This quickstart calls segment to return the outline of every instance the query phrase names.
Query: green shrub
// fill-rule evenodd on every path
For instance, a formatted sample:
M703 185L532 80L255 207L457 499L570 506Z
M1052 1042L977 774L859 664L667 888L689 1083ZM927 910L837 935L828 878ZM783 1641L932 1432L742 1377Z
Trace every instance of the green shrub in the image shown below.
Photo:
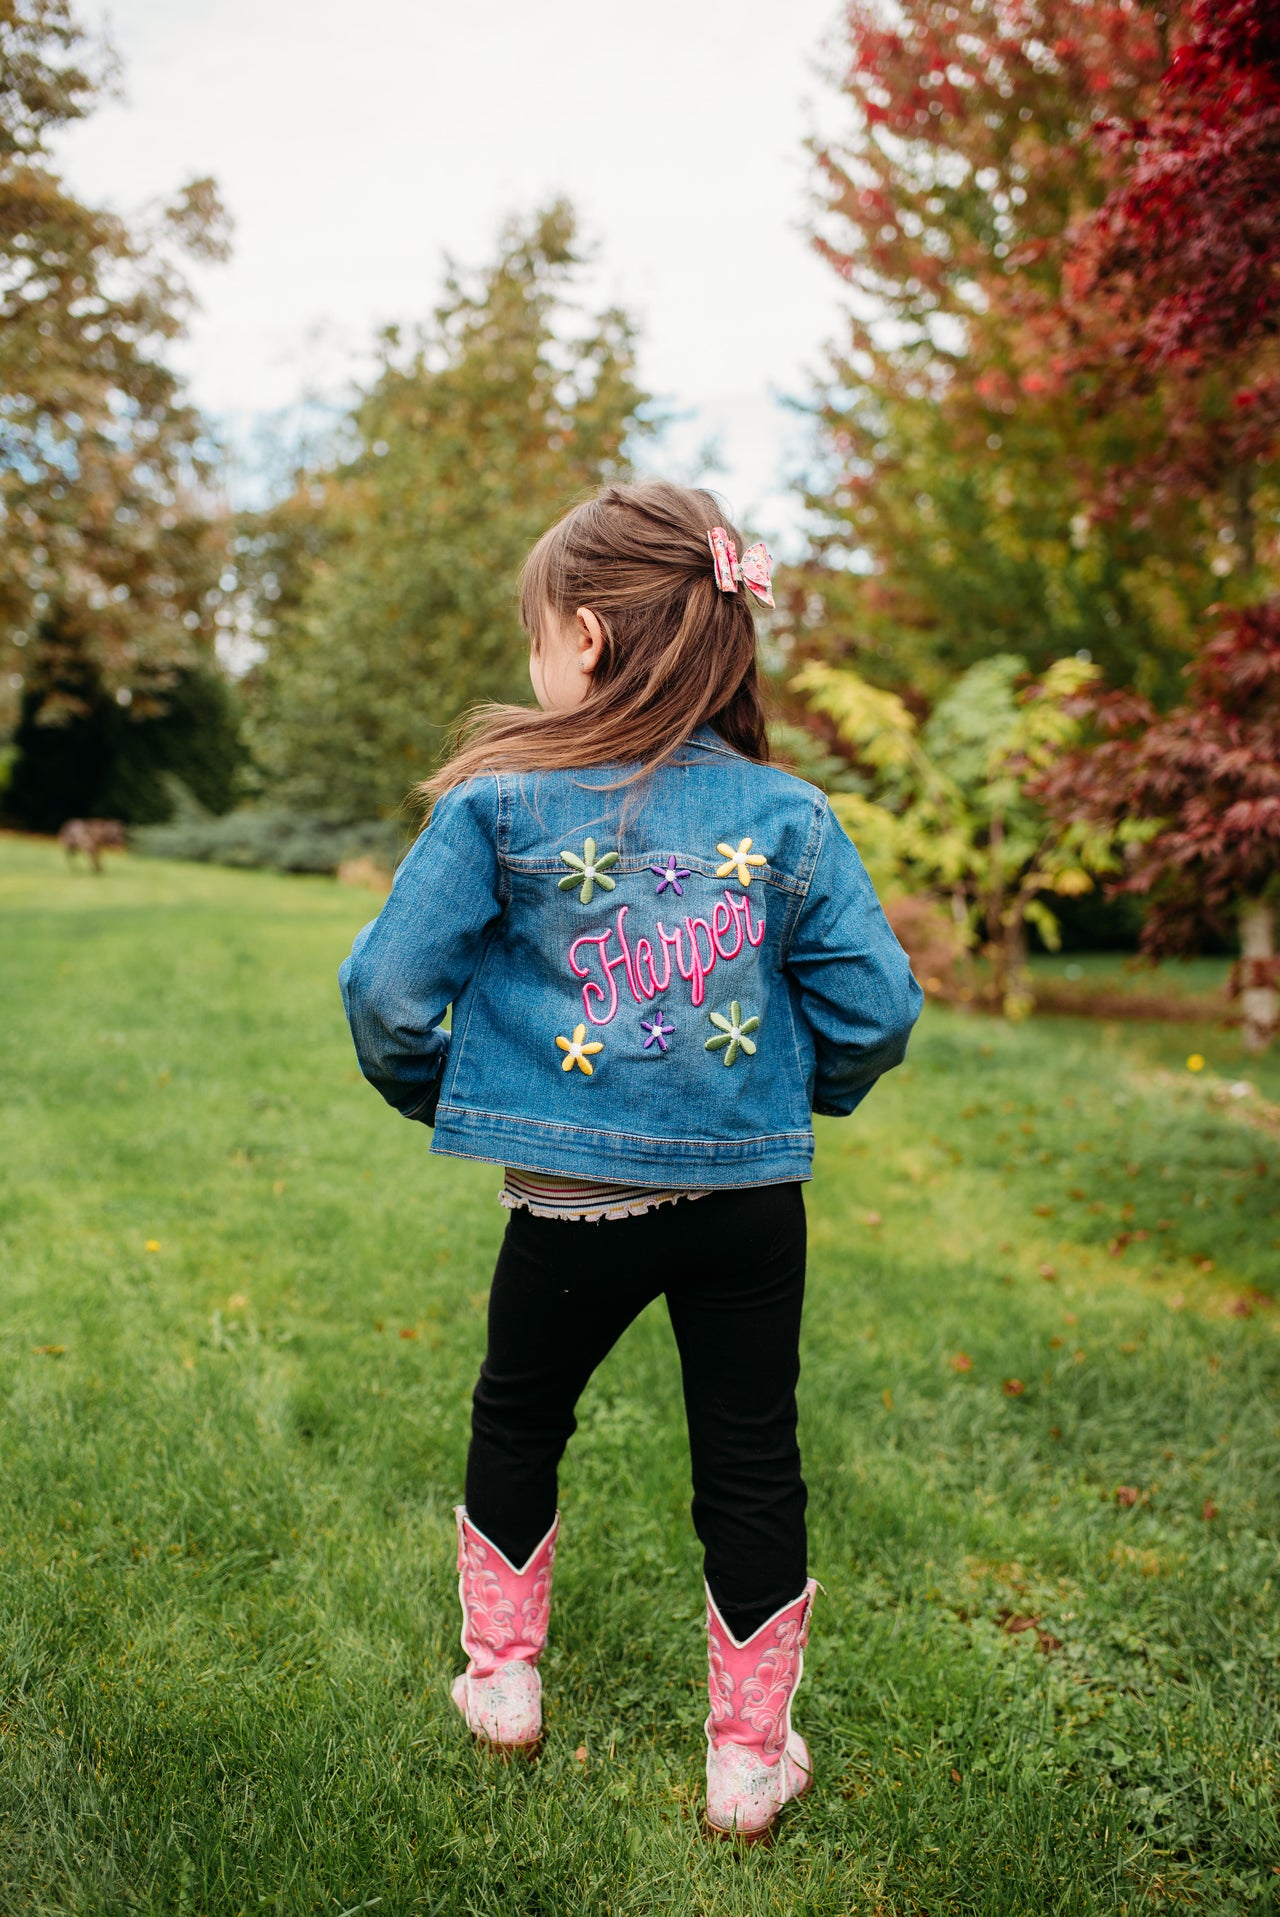
M267 868L290 872L334 873L342 862L363 857L392 872L410 841L405 828L395 819L351 823L281 810L246 808L215 818L205 814L188 799L171 823L142 827L131 836L135 849L149 856L248 868Z

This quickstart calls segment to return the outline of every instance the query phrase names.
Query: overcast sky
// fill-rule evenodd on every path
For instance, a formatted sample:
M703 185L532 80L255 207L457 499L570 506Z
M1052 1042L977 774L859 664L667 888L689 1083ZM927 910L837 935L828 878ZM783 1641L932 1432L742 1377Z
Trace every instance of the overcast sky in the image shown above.
M444 253L470 265L489 258L503 217L567 193L598 250L597 295L626 306L641 325L641 377L689 418L672 438L671 459L685 461L711 436L725 455L713 478L753 533L786 534L796 523L781 483L804 438L778 399L802 393L839 323L840 285L804 237L811 173L804 136L839 111L823 75L839 0L650 0L626 6L605 0L372 0L111 0L82 0L83 19L108 26L123 63L124 97L63 138L59 157L78 190L128 210L198 174L213 173L237 226L232 264L197 275L203 310L181 355L197 400L245 445L254 423L312 392L339 394L379 325L427 315L439 292Z

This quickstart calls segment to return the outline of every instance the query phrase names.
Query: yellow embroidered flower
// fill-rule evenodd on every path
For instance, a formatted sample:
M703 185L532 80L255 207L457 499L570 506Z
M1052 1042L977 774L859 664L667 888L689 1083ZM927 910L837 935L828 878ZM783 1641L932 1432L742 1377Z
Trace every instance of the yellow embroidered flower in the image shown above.
M735 850L726 842L719 842L716 849L727 861L716 869L716 877L723 878L730 876L736 870L738 882L745 888L749 886L752 875L750 867L764 867L767 863L766 856L750 851L753 841L750 837L743 837Z
M586 1042L586 1024L580 1024L575 1028L572 1041L560 1036L556 1037L555 1044L566 1053L561 1070L568 1072L576 1065L585 1075L592 1076L593 1070L589 1055L598 1054L604 1049L600 1041Z

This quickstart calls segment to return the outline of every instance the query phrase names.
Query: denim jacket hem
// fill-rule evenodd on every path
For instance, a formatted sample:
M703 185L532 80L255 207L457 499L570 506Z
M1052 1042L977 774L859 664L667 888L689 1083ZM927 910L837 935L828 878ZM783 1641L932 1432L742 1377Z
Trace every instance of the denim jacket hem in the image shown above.
M727 1141L647 1135L633 1132L582 1128L520 1116L478 1111L441 1104L436 1113L432 1152L560 1175L581 1175L626 1183L684 1183L705 1189L811 1179L814 1142L812 1130L777 1133Z

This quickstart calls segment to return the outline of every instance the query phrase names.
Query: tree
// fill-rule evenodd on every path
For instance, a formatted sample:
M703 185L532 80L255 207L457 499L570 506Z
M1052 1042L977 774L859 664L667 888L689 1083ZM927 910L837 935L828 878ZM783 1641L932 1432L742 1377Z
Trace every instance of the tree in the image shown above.
M1102 205L1128 158L1088 136L1099 114L1138 117L1154 97L1167 59L1165 38L1184 10L1171 0L1163 12L1099 0L924 0L854 0L847 10L842 86L853 115L849 138L816 152L824 202L816 244L855 293L848 339L816 404L822 456L810 497L815 513L814 566L799 582L802 593L820 592L829 613L824 643L856 650L871 677L939 692L949 676L989 652L1014 649L1038 671L1067 651L1086 650L1115 678L1134 679L1155 698L1174 698L1202 609L1223 591L1212 565L1222 552L1197 500L1171 492L1130 512L1106 494L1107 474L1150 456L1166 430L1159 392L1133 395L1105 412L1091 413L1069 379L1054 377L1043 352L1043 313L1057 310L1071 223Z
M1098 413L1162 380L1167 433L1145 468L1115 475L1118 491L1133 492L1136 483L1225 495L1235 515L1235 534L1246 570L1255 565L1255 491L1258 463L1273 458L1280 409L1280 18L1268 0L1196 0L1190 15L1190 35L1176 50L1148 114L1110 117L1096 129L1104 145L1133 158L1130 169L1095 213L1077 225L1068 252L1055 346L1063 373L1088 375L1093 408Z
M1264 586L1258 523L1275 527L1276 489L1270 474L1280 421L1280 20L1266 0L1194 0L1187 37L1177 47L1149 112L1112 118L1099 128L1101 143L1132 155L1132 167L1094 214L1076 227L1058 311L1047 313L1045 337L1059 351L1058 377L1085 381L1097 414L1160 386L1166 438L1147 460L1112 476L1116 496L1198 494L1234 518L1223 531L1240 556L1243 586ZM1207 930L1239 918L1242 957L1233 981L1242 998L1245 1046L1261 1051L1276 1030L1275 904L1280 868L1280 598L1219 611L1218 630L1187 674L1186 699L1162 720L1132 691L1099 699L1093 717L1109 738L1046 781L1045 796L1064 818L1110 820L1123 815L1147 820L1153 833L1127 872L1120 889L1152 895L1141 943L1152 957L1193 949Z
M1058 945L1058 925L1045 895L1067 897L1091 891L1095 875L1117 869L1114 841L1125 834L1083 819L1060 826L1026 789L1080 734L1078 700L1098 669L1074 658L1058 661L1035 683L1018 692L1027 664L1017 656L997 655L972 665L937 703L923 728L897 694L874 686L850 670L811 661L792 682L816 710L828 717L869 777L870 792L835 796L833 804L880 884L949 898L956 924L991 963L991 998L1008 1016L1019 1016L1032 1007L1025 974L1025 925L1032 923L1052 950Z
M516 618L516 582L526 551L550 522L585 491L628 471L628 441L642 426L644 397L634 381L631 328L625 317L612 309L573 326L570 298L577 265L574 214L563 202L505 230L497 260L474 282L452 273L433 324L406 344L395 330L383 336L380 370L347 421L345 457L299 475L295 495L251 531L240 563L247 581L257 578L258 625L268 655L250 681L254 749L272 791L306 809L357 819L396 810L410 783L431 769L458 714L478 699L528 699L527 647Z
M1140 941L1152 959L1195 951L1207 932L1240 923L1241 957L1232 985L1242 998L1244 1045L1253 1052L1265 1049L1276 1029L1275 911L1280 891L1280 601L1222 614L1220 629L1188 670L1187 701L1162 718L1138 693L1090 691L1076 708L1102 732L1102 742L1067 753L1037 784L1037 796L1068 829L1110 830L1126 824L1133 839L1127 868L1111 889L1150 896ZM1132 835L1134 822L1147 822L1146 834Z
M105 700L142 723L162 715L170 687L211 662L214 624L208 597L220 564L216 534L200 496L212 449L163 354L182 327L190 300L176 263L183 249L216 258L225 252L225 221L211 181L194 181L166 210L137 225L75 199L51 170L47 147L56 130L92 110L109 77L102 60L84 62L85 40L65 0L0 0L0 654L0 738L22 714L27 726L48 727L85 719Z

